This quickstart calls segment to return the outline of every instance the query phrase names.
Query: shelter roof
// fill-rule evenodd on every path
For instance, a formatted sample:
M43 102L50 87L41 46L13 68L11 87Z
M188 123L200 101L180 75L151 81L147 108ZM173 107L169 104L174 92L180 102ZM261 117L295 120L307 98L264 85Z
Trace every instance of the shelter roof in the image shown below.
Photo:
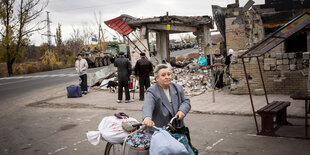
M299 31L310 24L310 11L309 11L302 14L291 20L291 21L284 25L280 28L266 37L256 44L249 49L243 54L239 57L252 57L261 56L268 52L275 47L284 41L292 35Z
M207 25L211 28L213 28L213 21L211 17L209 16L180 16L170 15L168 16L169 20L168 24L179 26L186 26L195 27L203 25ZM167 24L167 16L162 16L150 18L145 18L141 19L139 18L135 18L129 15L124 15L126 14L122 15L121 16L126 22L130 27L135 28L141 27L142 25L151 24Z

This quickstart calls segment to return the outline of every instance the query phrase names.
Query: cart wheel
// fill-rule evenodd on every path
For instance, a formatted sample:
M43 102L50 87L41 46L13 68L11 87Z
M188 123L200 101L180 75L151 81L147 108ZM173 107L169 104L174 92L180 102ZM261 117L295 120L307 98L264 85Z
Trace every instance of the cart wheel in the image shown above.
M113 144L108 142L106 145L105 150L105 151L104 155L121 155L122 153L122 145L120 144Z

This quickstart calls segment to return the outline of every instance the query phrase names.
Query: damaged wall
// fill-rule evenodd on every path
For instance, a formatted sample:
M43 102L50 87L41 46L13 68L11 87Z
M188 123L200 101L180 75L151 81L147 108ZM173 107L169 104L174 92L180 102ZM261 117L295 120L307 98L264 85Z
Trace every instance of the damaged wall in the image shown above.
M282 16L280 21L277 15L283 12L278 12L273 8L269 8L263 5L261 6L253 6L254 9L244 12L237 6L227 7L225 22L226 48L228 49L232 48L235 52L233 55L230 70L231 76L239 81L231 83L231 94L247 94L248 90L244 73L242 62L242 60L237 58L248 49L253 46L265 37L266 33L270 33L273 32L292 19L291 16ZM282 43L267 53L264 57L260 57L260 62L267 93L275 93L290 94L298 90L307 88L308 68L309 53L305 51L310 51L310 36L307 29L302 32L306 31L307 35L304 40L306 43L307 50L301 51L296 48L296 38L288 44L289 41ZM257 94L264 94L262 83L256 56L253 58L245 58L246 68L249 75L249 81L252 93ZM303 8L296 8L296 11L289 10L285 10L296 17L299 14L296 12L303 12ZM265 26L270 26L270 23L274 23L271 28ZM299 37L298 35L294 35L295 37ZM292 50L288 50L289 47Z
M225 19L226 27L226 48L228 49L232 49L236 51L245 49L249 48L255 44L253 43L255 43L264 38L264 29L261 17L254 10L246 11L245 13L241 14L239 10L235 11L232 12L236 12L231 14L240 14L240 16L237 16L229 17Z
M260 62L267 93L273 93L290 94L298 90L307 88L308 67L306 63L309 59L310 52L304 53L301 58L299 53L282 53L280 52L276 53L274 48L273 52L268 52L271 53L259 58ZM233 53L231 68L230 67L232 77L239 81L231 84L231 94L247 94L248 90L245 77L242 63L242 59L236 58L245 52L245 50L241 50ZM259 95L263 95L263 91L259 91L263 88L256 56L252 58L245 58L246 70L247 70L250 86L252 93ZM278 49L282 47L279 45Z

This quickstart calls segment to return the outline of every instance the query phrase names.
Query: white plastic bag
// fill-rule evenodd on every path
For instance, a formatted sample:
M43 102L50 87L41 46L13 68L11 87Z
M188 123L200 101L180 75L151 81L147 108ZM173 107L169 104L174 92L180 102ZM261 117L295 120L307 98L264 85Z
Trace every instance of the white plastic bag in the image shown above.
M100 141L100 136L101 136L99 131L88 131L86 134L89 142L93 145L98 145Z
M167 132L166 130L160 129L159 131L155 131L153 135L152 136L150 146L150 155L184 155L188 154L188 152L183 144L178 141Z
M118 119L117 117L113 116L109 116L103 118L98 127L98 131L88 131L86 134L89 142L94 145L98 145L100 142L101 135L103 139L109 142L114 144L118 143L122 143L125 137L126 138L127 137L129 133L122 129L122 122L133 121L139 122L135 119L130 117L126 119Z

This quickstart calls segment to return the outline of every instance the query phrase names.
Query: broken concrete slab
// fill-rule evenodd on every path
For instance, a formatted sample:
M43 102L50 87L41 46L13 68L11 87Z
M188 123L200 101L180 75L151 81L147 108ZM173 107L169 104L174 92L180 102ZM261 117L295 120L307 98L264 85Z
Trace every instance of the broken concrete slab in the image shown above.
M112 65L105 67L102 69L94 73L88 73L87 76L87 81L88 85L92 86L96 85L100 85L103 80L111 77L116 76L114 75L117 69Z

